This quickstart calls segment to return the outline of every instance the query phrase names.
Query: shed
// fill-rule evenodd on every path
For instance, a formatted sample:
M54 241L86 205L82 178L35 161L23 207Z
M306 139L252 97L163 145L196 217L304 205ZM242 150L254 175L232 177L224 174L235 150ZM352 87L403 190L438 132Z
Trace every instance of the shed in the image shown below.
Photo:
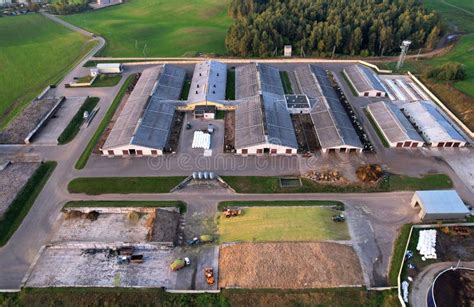
M123 69L122 64L120 63L99 63L98 65L97 63L97 68L101 74L117 74L122 73Z
M197 119L202 119L211 120L215 119L216 110L216 106L212 105L203 105L201 106L196 106L194 112L194 117Z
M421 220L451 220L462 219L470 212L455 190L432 190L430 191L416 191L412 199L411 204L413 208L420 207L421 209L419 216Z

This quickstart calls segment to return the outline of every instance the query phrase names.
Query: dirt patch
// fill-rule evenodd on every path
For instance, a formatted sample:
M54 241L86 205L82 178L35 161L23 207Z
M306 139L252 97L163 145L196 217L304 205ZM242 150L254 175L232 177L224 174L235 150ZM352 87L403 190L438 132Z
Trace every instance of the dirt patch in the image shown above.
M28 135L41 121L51 110L58 102L58 99L51 99L47 98L49 99L37 100L32 102L23 110L21 114L14 119L4 130L0 132L0 144L24 144L24 140Z
M313 123L311 119L310 114L295 114L291 116L296 135L298 144L298 152L315 152L320 146L315 132Z
M172 242L177 243L177 236L179 224L180 215L178 212L156 209L156 215L154 223L153 232L153 237L152 241L157 242Z
M177 150L179 142L179 138L183 125L184 118L185 116L185 112L175 112L174 116L171 130L169 138L167 145L165 149L168 152L173 152Z
M229 112L225 112L225 116L224 119L225 123L224 142L224 152L234 152L235 150L235 112L233 111L227 111Z
M460 270L456 271L449 271L441 275L436 282L434 290L434 294L437 306L441 307L460 306L474 306L474 271Z
M311 243L264 243L260 244L248 243L222 246L220 250L219 263L220 272L219 287L230 288L236 287L245 288L278 288L287 289L310 288L331 288L346 285L359 285L363 284L362 272L358 258L351 246L334 243L318 242Z
M436 249L438 257L442 261L458 261L460 258L464 261L474 261L474 228L462 227L467 231L468 235L463 235L457 234L452 230L448 233L441 231L437 231L437 244Z

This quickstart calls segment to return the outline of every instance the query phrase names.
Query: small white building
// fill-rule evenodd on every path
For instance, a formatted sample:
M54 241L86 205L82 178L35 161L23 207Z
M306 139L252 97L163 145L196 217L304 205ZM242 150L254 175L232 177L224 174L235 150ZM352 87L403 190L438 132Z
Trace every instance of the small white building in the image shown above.
M369 68L361 65L353 65L343 69L343 73L347 79L355 90L359 96L372 97L387 97L387 91L383 84L375 72Z
M95 67L97 68L99 73L102 74L118 74L123 72L123 65L120 63L100 63Z
M415 192L410 205L414 208L419 207L421 210L419 214L420 219L425 221L428 220L456 220L465 218L470 212L455 190L433 190L429 191L419 191Z

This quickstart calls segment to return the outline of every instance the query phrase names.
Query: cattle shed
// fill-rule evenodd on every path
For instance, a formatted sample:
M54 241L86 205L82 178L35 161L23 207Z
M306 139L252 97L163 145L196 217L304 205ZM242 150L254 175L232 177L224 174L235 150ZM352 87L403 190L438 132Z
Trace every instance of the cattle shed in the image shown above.
M343 73L351 85L355 90L359 96L372 97L387 97L387 91L378 76L374 71L367 67L360 65L356 64L343 69Z
M205 105L213 104L217 106L223 106L226 94L227 70L227 65L217 61L204 61L206 62L201 62L195 65L195 67L190 89L188 100L188 105L192 108L198 105L207 104Z
M428 144L434 147L464 147L467 142L465 139L445 117L438 108L431 103L432 102L415 102L404 104L401 109L410 121L421 134Z
M372 118L376 126L380 131L391 147L404 148L410 147L411 148L421 147L423 145L424 141L413 126L397 106L390 102L385 102L381 101L381 102L374 103L367 106L367 111Z
M470 212L455 190L432 190L430 191L416 191L412 199L411 206L414 208L420 207L420 211L419 216L422 221L430 220L456 220L465 218Z

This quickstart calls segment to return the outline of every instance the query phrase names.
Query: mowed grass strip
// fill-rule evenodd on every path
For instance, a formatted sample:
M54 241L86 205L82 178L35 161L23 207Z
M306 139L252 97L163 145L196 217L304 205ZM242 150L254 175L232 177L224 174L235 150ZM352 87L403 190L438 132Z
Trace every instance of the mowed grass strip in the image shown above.
M114 86L118 84L122 78L122 74L100 74L95 80L92 85L92 87L110 87Z
M90 114L95 107L99 103L100 98L96 97L88 97L81 107L74 116L71 121L58 138L58 144L62 145L67 143L73 140L78 133L82 124L85 120L83 115L86 110Z
M405 255L405 249L407 245L412 225L410 224L404 224L401 229L398 237L394 245L390 266L389 272L388 276L389 284L396 287L398 280L398 276L402 263L403 259Z
M107 208L111 207L116 208L128 208L132 207L141 208L159 208L174 207L178 208L181 214L186 212L187 208L186 202L178 201L68 201L64 206L64 208L78 208L91 207L100 208L104 207Z
M377 192L408 191L442 189L449 189L453 187L452 180L446 174L429 174L419 177L413 177L394 174L388 174L385 180L381 180L377 185L347 184L343 185L328 184L318 183L306 178L301 178L302 187L294 187L282 188L280 185L280 177L246 176L226 176L222 177L236 192L241 193L336 193L358 193Z
M332 216L340 212L322 206L316 206L312 207L251 207L243 209L243 214L239 216L230 218L220 217L219 224L219 242L260 242L283 241L303 241L326 240L349 240L350 236L348 230L347 223L338 223L332 221Z
M168 57L194 55L199 52L205 53L225 54L225 37L232 20L227 12L229 0L132 0L118 6L66 16L61 16L64 20L102 36L106 39L107 43L99 55L104 56L139 57L164 56Z
M87 37L72 31L38 14L29 14L10 18L0 18L0 128L4 127L33 99L38 95L49 85L57 82L88 52L93 48L95 42L89 41Z
M175 177L83 177L74 179L68 183L68 191L71 193L84 193L89 195L112 194L152 193L167 193L187 177L181 176L177 176Z
M52 161L48 161L41 164L18 194L0 220L0 246L4 246L19 227L33 205L37 197L43 188L58 163Z
M102 134L106 129L108 124L112 118L121 102L128 88L136 76L135 74L131 74L126 80L123 84L114 100L105 115L91 139L78 160L75 165L75 169L83 169L86 165L89 158L92 153L95 146L99 140Z

